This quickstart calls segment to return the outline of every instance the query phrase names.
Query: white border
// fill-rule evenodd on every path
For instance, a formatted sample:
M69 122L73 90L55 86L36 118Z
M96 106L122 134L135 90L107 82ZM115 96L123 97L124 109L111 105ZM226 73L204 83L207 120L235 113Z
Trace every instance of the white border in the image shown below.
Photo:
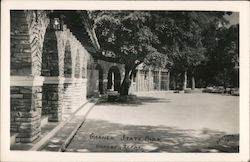
M249 38L250 37L249 30L249 2L245 1L208 1L204 2L200 1L132 1L30 1L16 1L4 0L1 4L1 161L43 161L47 160L52 161L229 161L249 161L249 43L250 45ZM19 151L10 151L9 148L10 141L9 140L10 135L9 131L10 117L10 87L9 89L10 81L10 22L9 9L82 9L93 10L97 9L104 10L102 9L115 10L119 9L142 10L192 10L235 11L240 12L240 153L157 153L65 153L43 152Z

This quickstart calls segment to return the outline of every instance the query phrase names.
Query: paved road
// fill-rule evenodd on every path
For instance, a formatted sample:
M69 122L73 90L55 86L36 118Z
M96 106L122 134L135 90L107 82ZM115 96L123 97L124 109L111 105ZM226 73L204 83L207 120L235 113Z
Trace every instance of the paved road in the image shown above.
M214 94L185 94L163 93L151 93L138 95L142 102L141 104L132 104L104 103L96 105L89 114L86 121L77 133L65 151L82 152L222 152L237 152L239 125L239 97L218 95Z

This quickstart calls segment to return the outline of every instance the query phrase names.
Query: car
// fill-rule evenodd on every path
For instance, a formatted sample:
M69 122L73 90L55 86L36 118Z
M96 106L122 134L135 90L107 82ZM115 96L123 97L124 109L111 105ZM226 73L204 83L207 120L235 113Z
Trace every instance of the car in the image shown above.
M222 86L214 86L212 87L206 87L205 90L204 88L202 92L207 93L225 93L225 88Z
M232 88L231 91L231 95L235 96L239 96L239 88Z

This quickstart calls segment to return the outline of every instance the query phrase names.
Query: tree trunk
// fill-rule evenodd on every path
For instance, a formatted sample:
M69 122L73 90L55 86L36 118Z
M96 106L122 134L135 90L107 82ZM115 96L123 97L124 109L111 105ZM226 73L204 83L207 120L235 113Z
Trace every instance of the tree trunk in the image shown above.
M120 95L128 95L129 89L129 88L131 84L130 71L131 73L132 69L130 66L126 66L125 64L125 75L122 83L120 89Z
M183 86L183 90L185 90L187 87L187 69L185 69L184 74Z
M194 70L192 72L192 90L196 89L195 88L195 83Z

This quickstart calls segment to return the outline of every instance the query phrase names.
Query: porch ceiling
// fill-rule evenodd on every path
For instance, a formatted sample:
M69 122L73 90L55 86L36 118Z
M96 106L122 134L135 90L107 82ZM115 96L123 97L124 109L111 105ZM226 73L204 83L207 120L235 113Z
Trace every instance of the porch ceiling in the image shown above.
M98 44L97 40L93 39L93 33L89 32L92 30L90 25L89 20L87 16L87 11L81 11L81 14L79 11L75 10L54 10L48 15L51 17L59 17L63 19L65 25L67 25L67 26L74 35L81 43L86 49L86 50L92 54L96 53L96 52L98 49L97 43Z

